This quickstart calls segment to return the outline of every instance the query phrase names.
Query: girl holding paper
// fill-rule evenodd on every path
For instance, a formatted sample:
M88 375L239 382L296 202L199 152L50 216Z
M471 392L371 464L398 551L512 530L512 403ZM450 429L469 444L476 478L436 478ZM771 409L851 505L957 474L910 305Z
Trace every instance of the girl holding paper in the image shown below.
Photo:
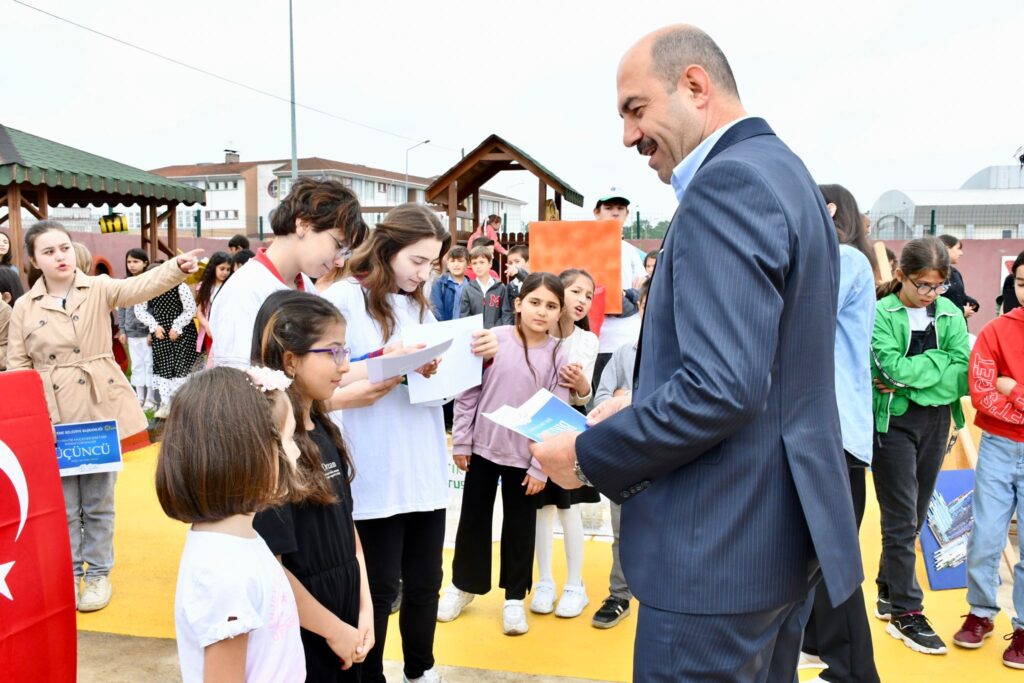
M533 498L544 490L547 479L530 455L526 437L513 433L483 416L506 405L522 405L542 387L567 402L570 392L560 381L560 372L569 359L560 340L548 334L564 309L564 289L560 279L549 273L533 273L525 279L516 302L516 325L493 328L504 351L484 373L482 385L462 393L456 401L452 454L458 467L467 472L453 564L453 580L440 602L436 619L443 622L455 620L476 595L488 593L491 587L491 524L496 487L501 480L503 513L499 586L505 589L503 632L507 635L521 635L529 630L523 602L532 582L532 563L537 515Z
M439 590L441 585L445 514L448 503L447 446L441 406L410 405L407 385L399 385L371 405L343 410L341 418L355 464L356 476L352 483L355 523L362 539L373 602L377 645L368 655L363 668L363 681L384 682L382 655L390 610L403 580L403 599L400 622L406 679L429 682L441 679L434 667L433 646ZM450 246L450 235L433 212L421 205L405 204L392 209L346 263L346 277L322 292L322 296L336 306L348 322L348 342L354 358L369 356L399 341L404 327L436 321L422 289L432 270ZM481 330L474 335L474 353L485 358L493 357L498 347L492 332ZM437 369L437 360L418 369L423 376L431 376Z
M115 419L121 439L145 430L148 423L132 387L112 357L111 309L141 303L177 286L197 269L196 257L203 250L195 250L179 256L146 273L124 280L88 275L75 268L76 258L69 233L58 221L37 222L25 234L25 249L33 266L42 273L28 293L14 303L9 332L8 370L35 369L41 375L51 420L55 425ZM90 612L106 607L112 594L108 576L113 564L114 496L116 473L108 472L62 477L62 483L70 535L77 609ZM79 595L79 581L85 577L84 587Z

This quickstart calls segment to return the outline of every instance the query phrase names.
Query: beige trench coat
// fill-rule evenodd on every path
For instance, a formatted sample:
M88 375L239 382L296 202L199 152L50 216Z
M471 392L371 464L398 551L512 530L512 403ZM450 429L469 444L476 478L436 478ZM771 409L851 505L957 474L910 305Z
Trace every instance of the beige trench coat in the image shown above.
M9 323L12 311L11 307L4 301L0 299L0 370L4 370L6 366L6 360L8 337Z
M147 420L138 403L135 392L113 357L110 313L112 309L144 302L176 286L187 277L178 267L175 259L141 275L121 280L100 276L89 276L78 270L64 308L59 300L47 294L43 277L29 291L15 302L10 324L7 362L8 370L35 369L41 375L51 420L54 424L116 419L121 440L146 429Z

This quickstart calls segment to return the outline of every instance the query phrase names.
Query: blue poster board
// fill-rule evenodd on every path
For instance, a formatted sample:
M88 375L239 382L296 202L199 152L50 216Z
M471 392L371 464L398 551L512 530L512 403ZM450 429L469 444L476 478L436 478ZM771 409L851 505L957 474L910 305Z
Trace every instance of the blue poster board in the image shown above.
M930 588L936 590L961 589L967 586L967 572L966 561L953 562L954 566L948 566L937 559L936 553L944 547L947 554L953 549L966 551L965 545L961 548L957 545L965 543L973 522L972 505L974 482L974 470L970 469L940 471L935 492L940 494L944 505L934 497L928 518L920 537L923 555ZM942 544L936 535L935 528L941 529L946 543Z
M122 458L119 435L116 420L61 424L55 425L57 458L61 476L73 476L93 473L117 471L122 470Z

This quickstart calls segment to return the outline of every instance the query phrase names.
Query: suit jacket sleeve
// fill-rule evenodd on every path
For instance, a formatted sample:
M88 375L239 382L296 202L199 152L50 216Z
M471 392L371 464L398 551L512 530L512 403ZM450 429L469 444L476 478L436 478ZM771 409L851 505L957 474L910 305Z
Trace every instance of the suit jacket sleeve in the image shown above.
M755 169L742 162L721 162L700 172L690 186L671 227L662 258L671 260L673 278L687 278L689 295L649 301L650 334L666 334L665 315L673 321L672 349L679 349L675 357L642 356L641 365L656 364L663 367L666 380L649 392L643 391L634 405L582 434L576 444L580 467L597 489L618 503L629 486L657 479L697 459L764 411L769 394L790 253L790 240L786 217L777 198ZM722 302L733 302L727 312L722 309Z

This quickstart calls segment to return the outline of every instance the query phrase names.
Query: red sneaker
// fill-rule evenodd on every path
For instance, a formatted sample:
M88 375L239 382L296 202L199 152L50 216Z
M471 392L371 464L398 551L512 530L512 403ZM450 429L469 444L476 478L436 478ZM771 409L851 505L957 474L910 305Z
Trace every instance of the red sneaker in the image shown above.
M985 639L990 636L994 628L993 620L968 613L961 628L953 637L953 643L961 647L972 649L980 648L983 644Z
M1010 645L1003 654L1003 662L1006 666L1017 669L1024 669L1024 629L1016 629L1013 634L1005 636L1005 639L1010 641Z

